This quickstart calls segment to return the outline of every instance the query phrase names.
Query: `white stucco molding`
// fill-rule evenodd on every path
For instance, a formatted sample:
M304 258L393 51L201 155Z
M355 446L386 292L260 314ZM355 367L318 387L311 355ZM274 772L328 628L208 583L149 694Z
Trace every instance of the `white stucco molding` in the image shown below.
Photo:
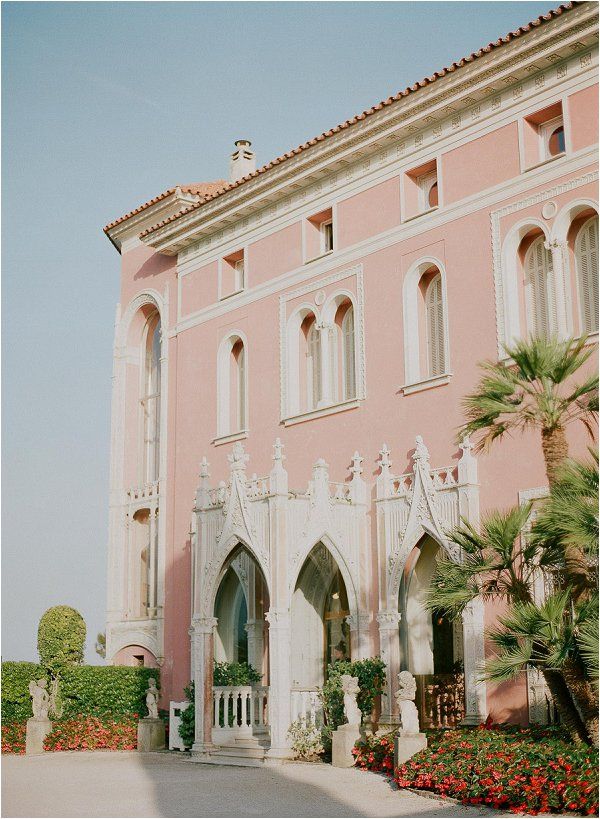
M585 174L514 202L490 213L491 225L492 255L495 292L498 351L499 358L505 358L504 345L509 344L521 335L516 267L516 249L518 245L518 233L525 225L538 226L542 229L546 238L550 240L550 232L547 224L539 219L529 218L512 227L503 241L501 231L501 221L503 217L548 200L598 180L598 171L591 171ZM552 238L560 238L558 233ZM571 208L570 203L566 208Z

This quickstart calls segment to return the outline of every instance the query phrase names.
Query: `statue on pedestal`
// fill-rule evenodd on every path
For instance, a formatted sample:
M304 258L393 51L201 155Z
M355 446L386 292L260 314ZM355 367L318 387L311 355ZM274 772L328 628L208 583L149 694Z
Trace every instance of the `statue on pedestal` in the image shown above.
M149 686L146 695L146 705L148 709L148 718L153 719L159 719L158 710L158 701L159 693L156 684L156 680L153 678L149 678L148 682Z
M416 682L414 677L410 672L405 670L398 674L398 680L400 687L395 695L400 714L401 724L400 734L419 734L420 730L418 712L414 701L416 696Z
M50 696L47 690L47 680L43 678L37 681L31 681L29 684L29 691L32 698L32 703L33 719L43 721L48 720L48 716L50 705Z
M347 675L341 675L341 682L343 694L344 711L348 724L352 726L360 726L362 718L362 714L356 700L357 696L360 692L358 684L358 678Z

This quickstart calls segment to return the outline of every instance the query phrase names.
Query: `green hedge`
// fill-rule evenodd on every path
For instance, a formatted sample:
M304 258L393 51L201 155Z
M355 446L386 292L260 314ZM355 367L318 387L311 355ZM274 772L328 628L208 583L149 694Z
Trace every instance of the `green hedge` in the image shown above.
M154 677L160 687L160 669L114 666L78 666L65 669L61 677L60 692L64 707L63 718L79 715L120 715L136 713L146 715L145 697L149 678ZM31 703L28 688L29 681L45 676L42 667L32 662L2 662L1 696L2 700L2 720L8 722L25 720L32 716Z

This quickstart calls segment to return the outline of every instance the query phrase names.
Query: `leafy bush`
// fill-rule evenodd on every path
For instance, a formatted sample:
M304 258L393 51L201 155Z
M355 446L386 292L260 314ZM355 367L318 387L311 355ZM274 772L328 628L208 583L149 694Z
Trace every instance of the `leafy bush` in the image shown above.
M86 632L85 622L79 612L68 606L56 606L47 610L41 617L38 629L38 650L41 665L54 677L61 676L64 670L71 666L81 665L83 661Z
M294 752L295 758L304 759L310 761L316 761L325 749L322 740L321 730L314 724L307 724L302 720L295 720L290 726L288 730L288 735L291 741L291 747Z
M327 679L320 692L327 727L332 731L336 729L345 722L343 703L343 695L340 676L347 674L357 678L360 691L357 697L357 703L363 715L363 721L369 720L372 714L375 698L383 692L386 679L385 675L386 667L384 661L379 657L353 661L339 661L328 666L327 673Z
M61 676L60 687L64 719L81 714L98 716L109 715L117 716L135 713L146 715L145 697L149 678L154 677L159 685L159 669L111 666L77 666L64 669ZM44 676L44 669L34 663L4 662L2 666L1 694L2 700L2 721L15 722L23 721L32 716L31 703L28 687L30 681Z
M388 776L392 776L394 763L394 734L390 733L382 736L368 735L364 739L357 742L352 751L356 761L355 763L360 769L386 773Z
M598 815L598 752L589 748L570 744L559 730L535 728L526 729L510 726L479 727L481 728L436 732L429 737L429 746L395 771L395 780L400 787L414 787L457 798L465 804L485 804L495 809L508 808L515 813L580 813Z
M251 665L246 662L241 663L215 662L213 672L213 685L218 686L232 686L249 685L262 681L262 675Z
M181 721L179 727L179 734L183 741L185 748L191 748L195 738L195 688L194 683L192 680L188 686L184 688L184 693L186 698L190 703L180 714Z

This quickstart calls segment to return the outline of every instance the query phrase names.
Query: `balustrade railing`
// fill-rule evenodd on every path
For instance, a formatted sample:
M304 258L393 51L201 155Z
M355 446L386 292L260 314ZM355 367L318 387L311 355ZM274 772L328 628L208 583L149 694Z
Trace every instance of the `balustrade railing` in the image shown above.
M132 487L127 490L127 495L130 502L135 502L156 499L159 494L159 481L154 482L135 487Z
M419 714L421 729L451 728L459 725L465 714L465 697L464 674L460 673L446 673L448 674L425 675L415 675L417 686L417 692L416 703Z
M291 721L299 720L308 725L322 726L323 722L323 710L317 689L295 689L291 691Z
M218 743L223 741L247 738L268 732L268 698L269 688L265 686L213 686L213 740Z

